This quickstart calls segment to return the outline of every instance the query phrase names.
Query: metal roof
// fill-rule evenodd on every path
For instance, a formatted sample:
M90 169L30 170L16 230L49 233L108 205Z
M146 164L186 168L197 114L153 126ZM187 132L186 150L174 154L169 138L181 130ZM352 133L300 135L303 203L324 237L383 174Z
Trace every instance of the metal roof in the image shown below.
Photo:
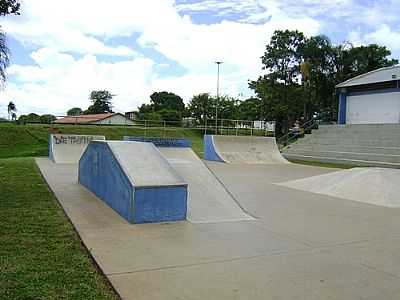
M352 86L369 84L388 81L400 80L400 65L395 65L397 66L386 67L371 71L352 78L337 85L336 84L336 88L342 88Z

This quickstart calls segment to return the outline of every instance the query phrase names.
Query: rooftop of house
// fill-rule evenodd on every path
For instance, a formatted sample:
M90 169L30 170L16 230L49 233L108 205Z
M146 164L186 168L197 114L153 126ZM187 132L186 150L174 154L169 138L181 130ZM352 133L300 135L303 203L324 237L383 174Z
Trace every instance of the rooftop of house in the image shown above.
M381 68L356 76L336 85L336 88L341 88L359 85L363 85L376 83L396 80L400 80L400 65L396 65L394 66Z
M90 123L95 122L106 119L118 113L104 113L100 114L89 114L73 116L69 116L61 118L53 122L56 123L66 123L64 124L72 123Z

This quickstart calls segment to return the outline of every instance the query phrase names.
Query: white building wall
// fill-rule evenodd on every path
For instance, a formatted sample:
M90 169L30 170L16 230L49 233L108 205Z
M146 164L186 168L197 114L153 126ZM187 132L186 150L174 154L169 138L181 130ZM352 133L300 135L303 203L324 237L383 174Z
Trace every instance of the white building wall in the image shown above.
M134 125L135 123L131 120L130 120L123 116L119 114L116 114L112 116L103 120L98 121L93 123L96 123L94 124L112 125Z
M349 96L347 97L346 114L346 124L387 124L400 123L400 92L393 92L391 93L378 93Z

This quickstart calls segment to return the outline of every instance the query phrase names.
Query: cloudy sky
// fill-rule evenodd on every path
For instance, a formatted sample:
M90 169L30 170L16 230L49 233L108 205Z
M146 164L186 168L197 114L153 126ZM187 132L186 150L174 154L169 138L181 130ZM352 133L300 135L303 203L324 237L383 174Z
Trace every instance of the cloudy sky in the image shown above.
M106 89L115 94L114 102L115 110L121 112L136 109L138 105L149 101L149 96L152 92L166 90L178 94L187 102L193 94L204 92L216 93L216 60L222 60L221 77L221 89L224 94L246 97L251 94L247 87L247 79L256 79L261 72L260 56L275 29L297 29L308 35L325 34L335 43L347 40L357 44L378 43L388 46L396 58L400 58L400 0L202 0L112 0L24 0L22 4L21 16L1 18L1 25L8 35L8 43L12 54L7 86L0 93L0 116L6 115L6 105L11 100L15 102L20 114L30 112L64 115L67 109L76 106L86 109L89 104L88 95L93 89Z

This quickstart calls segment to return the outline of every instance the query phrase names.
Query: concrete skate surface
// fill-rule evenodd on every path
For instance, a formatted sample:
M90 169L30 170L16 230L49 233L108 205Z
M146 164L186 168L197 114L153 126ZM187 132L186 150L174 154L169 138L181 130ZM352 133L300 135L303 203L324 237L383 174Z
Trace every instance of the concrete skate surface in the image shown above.
M77 183L77 166L51 163L48 159L37 159L40 170L94 258L123 299L187 299L191 300L218 299L289 299L317 300L326 299L400 299L400 209L381 207L293 189L273 184L281 182L330 173L336 170L291 164L283 165L233 165L221 163L206 163L219 178L242 207L257 219L253 221L206 223L193 223L186 221L174 223L131 225L91 193Z
M368 168L356 168L338 171L333 173L280 183L281 185L292 188L336 197L388 207L400 207L400 169L395 169L370 167Z

